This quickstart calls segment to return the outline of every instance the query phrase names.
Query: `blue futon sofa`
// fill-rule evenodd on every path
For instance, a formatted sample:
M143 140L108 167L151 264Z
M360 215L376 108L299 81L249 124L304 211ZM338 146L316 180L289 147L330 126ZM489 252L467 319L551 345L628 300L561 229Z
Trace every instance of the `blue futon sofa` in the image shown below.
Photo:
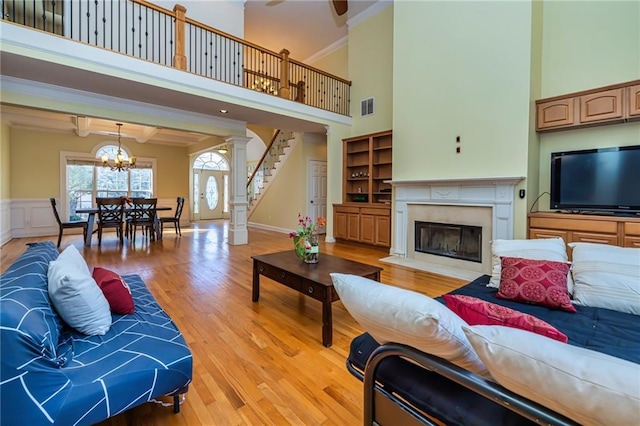
M131 315L112 315L112 327L104 336L86 336L67 327L51 305L47 289L47 274L50 261L58 258L58 251L52 242L29 244L28 248L6 271L0 278L0 382L1 408L0 421L2 425L82 425L95 423L163 395L174 395L174 412L179 411L179 395L185 393L192 378L192 356L180 331L154 299L138 275L126 275L122 277L131 289L136 311Z

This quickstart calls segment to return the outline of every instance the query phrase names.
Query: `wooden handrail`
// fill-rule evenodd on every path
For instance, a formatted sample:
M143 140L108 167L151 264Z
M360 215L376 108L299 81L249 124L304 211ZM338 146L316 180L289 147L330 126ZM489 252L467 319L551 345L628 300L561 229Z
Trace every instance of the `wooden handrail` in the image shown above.
M232 40L247 46L251 47L268 54L281 58L281 54L275 52L255 44L239 38L194 20L186 16L185 21L188 23ZM350 81L331 74L293 59L289 59L289 62L318 73L330 78L340 81L351 86L352 82ZM141 1L143 0L136 0Z
M212 32L216 34L232 40L241 44L254 48L263 52L274 56L280 58L279 54L275 52L250 42L239 38L230 34L224 32L202 23L194 20L186 16L185 21L190 24L205 30Z
M290 64L291 63L318 73L330 78L337 80L350 86L353 84L350 80L343 79L339 77L326 72L314 67L305 64L301 62L297 61L293 59L289 59Z
M247 187L250 185L257 172L264 161L268 153L272 147L276 140L278 135L281 131L280 129L275 129L274 133L270 142L264 152L247 182Z
M134 3L137 3L154 10L159 12L162 13L175 17L175 13L172 11L145 0L130 0ZM175 6L179 6L181 5L177 5Z

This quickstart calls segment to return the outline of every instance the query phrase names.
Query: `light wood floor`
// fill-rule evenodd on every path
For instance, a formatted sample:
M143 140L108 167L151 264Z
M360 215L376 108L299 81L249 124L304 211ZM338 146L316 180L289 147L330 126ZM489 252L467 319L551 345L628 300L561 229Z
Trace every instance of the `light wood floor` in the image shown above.
M171 408L151 403L144 404L102 423L108 425L355 425L362 424L362 384L346 370L345 363L351 340L363 331L339 301L333 304L333 346L327 349L321 345L321 304L266 278L261 278L261 299L256 303L251 302L252 255L292 249L292 243L286 234L249 229L249 245L233 246L227 244L227 222L220 221L184 229L182 237L176 236L172 229L165 229L163 241L149 242L137 237L136 245L126 242L120 247L114 234L105 234L100 249L95 238L92 247L84 247L80 235L63 236L61 250L72 243L83 254L89 266L102 266L124 274L135 273L140 275L160 304L178 325L193 353L194 365L193 380L180 414L174 415ZM466 283L459 280L378 262L389 253L385 250L343 243L329 244L322 242L320 259L327 253L382 267L381 281L436 297ZM25 249L25 243L52 239L55 243L57 237L14 239L0 248L0 270L4 271Z

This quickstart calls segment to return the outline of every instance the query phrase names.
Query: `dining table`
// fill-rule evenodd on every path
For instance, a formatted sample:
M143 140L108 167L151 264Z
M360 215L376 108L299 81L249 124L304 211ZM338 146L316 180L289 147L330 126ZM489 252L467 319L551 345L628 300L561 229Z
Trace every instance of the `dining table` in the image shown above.
M74 210L78 214L88 214L88 226L87 233L85 241L85 246L89 246L91 245L93 230L95 222L95 218L98 212L98 207L92 207L90 208L81 208ZM161 231L159 218L156 214L154 226L157 241L162 239L162 233ZM173 207L167 206L160 206L156 206L156 211L171 211ZM124 212L129 213L134 212L136 209L132 207L125 207Z

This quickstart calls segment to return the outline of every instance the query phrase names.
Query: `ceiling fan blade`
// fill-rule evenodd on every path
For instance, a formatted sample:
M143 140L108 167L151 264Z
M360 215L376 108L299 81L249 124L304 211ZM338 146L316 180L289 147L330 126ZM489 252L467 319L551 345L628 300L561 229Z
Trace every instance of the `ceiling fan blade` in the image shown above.
M334 8L338 16L340 16L346 13L348 9L348 1L346 0L332 0Z

